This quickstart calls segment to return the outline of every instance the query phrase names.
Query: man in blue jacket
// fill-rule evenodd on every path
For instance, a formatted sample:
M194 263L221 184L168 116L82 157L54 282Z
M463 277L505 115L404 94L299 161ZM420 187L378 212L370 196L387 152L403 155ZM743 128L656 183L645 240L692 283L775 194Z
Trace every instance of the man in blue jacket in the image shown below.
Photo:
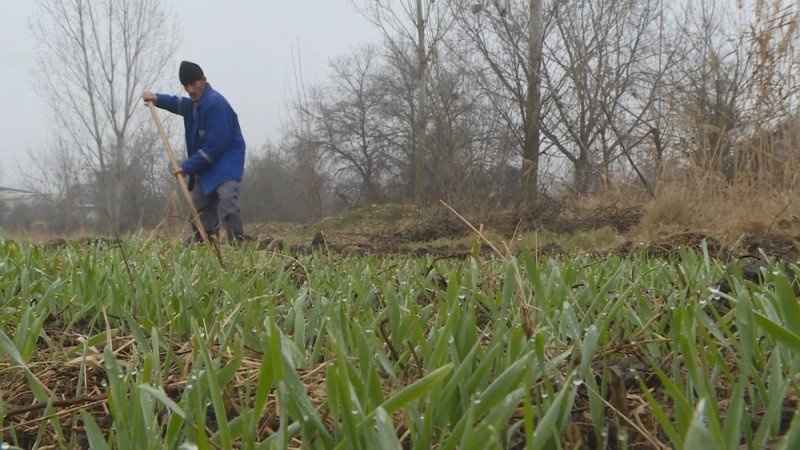
M230 242L236 242L244 239L243 226L238 200L239 189L243 174L245 158L245 144L240 128L237 115L225 98L208 84L201 67L194 63L183 61L179 69L179 79L190 98L146 92L142 96L145 102L152 102L155 106L183 116L188 157L173 174L178 175L189 175L193 201L198 211L205 232L210 236L216 236L221 217ZM200 241L200 235L193 224L194 234L190 240Z

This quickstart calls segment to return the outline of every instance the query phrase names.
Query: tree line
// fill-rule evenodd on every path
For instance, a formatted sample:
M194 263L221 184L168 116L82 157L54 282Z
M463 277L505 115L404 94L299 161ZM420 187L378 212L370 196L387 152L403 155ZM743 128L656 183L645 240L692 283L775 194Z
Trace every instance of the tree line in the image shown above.
M331 58L327 80L307 86L299 76L292 89L288 118L279 139L251 147L241 201L249 220L314 220L343 208L379 202L411 202L422 205L442 199L463 209L486 209L528 204L543 195L598 194L623 187L636 195L651 197L686 177L708 179L708 185L792 189L797 171L798 103L798 4L787 0L764 1L706 0L671 2L659 0L352 0L350 5L380 29L383 40ZM59 215L65 227L87 226L87 218L71 214L87 203L108 212L114 226L123 229L157 225L164 219L172 190L159 145L137 96L162 77L180 43L167 34L174 29L159 0L39 0L32 24L41 61L55 61L66 70L44 72L36 82L52 99L57 118L52 146L36 155L39 190L47 190L66 211Z

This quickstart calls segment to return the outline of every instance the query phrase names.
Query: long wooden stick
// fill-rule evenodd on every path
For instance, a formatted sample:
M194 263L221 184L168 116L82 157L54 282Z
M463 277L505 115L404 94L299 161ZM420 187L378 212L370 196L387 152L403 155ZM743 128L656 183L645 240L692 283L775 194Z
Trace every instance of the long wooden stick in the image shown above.
M207 234L203 226L198 212L192 200L190 192L183 176L179 174L174 175L179 184L184 197L189 207L191 216L195 226L204 242L208 243L217 256L221 264L223 262L219 248L215 246ZM151 113L167 152L173 172L180 168L176 158L162 123L157 113L154 103L148 101L147 104Z

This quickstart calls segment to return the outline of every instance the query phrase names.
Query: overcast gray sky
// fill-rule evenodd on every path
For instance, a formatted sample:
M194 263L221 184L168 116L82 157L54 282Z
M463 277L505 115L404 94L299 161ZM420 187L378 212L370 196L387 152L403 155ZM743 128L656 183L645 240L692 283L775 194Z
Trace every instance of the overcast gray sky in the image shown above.
M237 112L249 150L259 148L269 137L277 137L293 70L292 54L299 55L305 83L310 84L325 79L330 58L347 53L359 45L380 40L380 34L370 23L356 12L348 0L161 0L181 24L183 37L177 58L194 61L201 65L210 83L227 98ZM27 161L26 150L43 148L48 140L46 123L48 119L47 104L32 88L31 78L38 69L34 67L34 42L27 24L34 7L29 0L3 0L0 18L0 149L0 186L22 188L17 166ZM154 91L179 93L176 62L174 84L153 87Z

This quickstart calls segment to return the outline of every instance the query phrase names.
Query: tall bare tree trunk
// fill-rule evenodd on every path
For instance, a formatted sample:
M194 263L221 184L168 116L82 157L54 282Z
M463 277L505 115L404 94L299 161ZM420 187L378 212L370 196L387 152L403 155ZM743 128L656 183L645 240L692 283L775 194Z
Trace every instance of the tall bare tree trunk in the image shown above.
M529 33L527 83L526 117L523 154L522 177L521 181L523 195L526 200L530 200L536 198L538 187L538 173L540 146L541 81L541 73L543 38L542 0L530 0L529 9Z
M422 200L422 195L424 179L424 169L426 138L426 124L427 82L428 66L426 50L425 31L425 22L422 9L422 0L416 0L417 57L418 63L417 98L417 104L414 129L415 142L414 161L414 203L419 205Z
M404 147L404 158L403 163L408 169L407 186L412 187L412 200L418 204L424 201L424 191L427 187L425 180L425 165L429 137L427 132L429 67L437 62L430 57L437 45L441 43L451 24L448 14L452 3L432 0L351 0L358 10L381 30L391 54L399 63L398 69L405 74L412 74L408 77L409 83L408 102L411 112L402 119L409 122L406 129L410 131L410 138L414 141Z
M75 2L74 6L79 24L79 46L82 59L81 61L87 99L90 106L90 117L87 126L93 139L99 167L98 176L104 204L102 205L107 211L113 203L113 197L111 191L108 161L103 133L101 129L101 120L98 113L98 97L95 87L95 81L92 77L92 62L90 54L90 44L87 38L87 28L88 26L85 5L81 2ZM106 232L112 232L110 224L106 224ZM108 213L114 214L113 210Z

